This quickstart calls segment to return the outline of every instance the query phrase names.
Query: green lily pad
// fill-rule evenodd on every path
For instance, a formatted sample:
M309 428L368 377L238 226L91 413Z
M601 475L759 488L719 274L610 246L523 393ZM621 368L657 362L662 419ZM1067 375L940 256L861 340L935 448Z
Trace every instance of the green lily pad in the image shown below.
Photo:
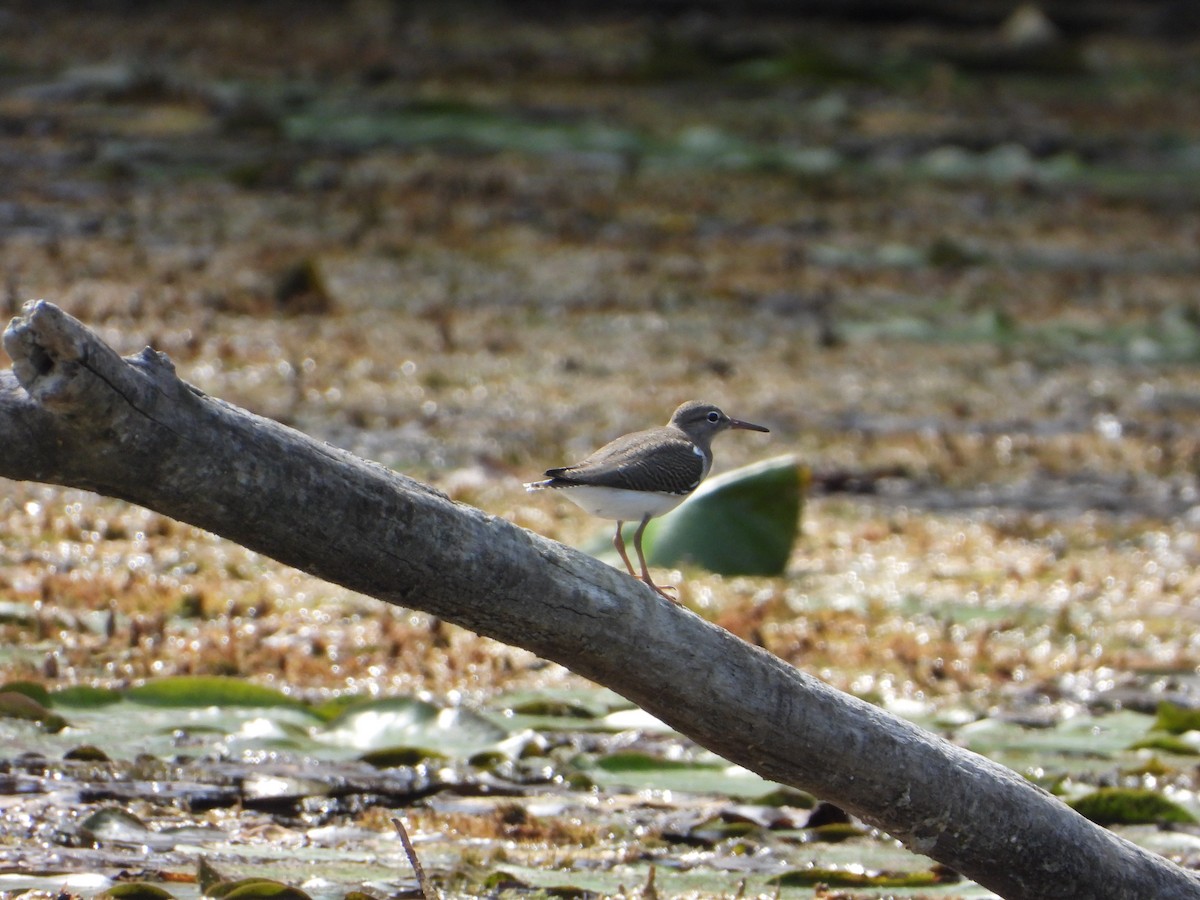
M407 760L417 758L468 758L481 753L502 750L510 736L508 732L486 718L462 708L443 708L412 698L388 698L360 704L347 708L313 736L323 743L354 747L372 756L368 761L377 764L396 764L388 760Z
M157 679L129 689L124 693L128 700L145 705L175 707L282 707L307 709L306 705L275 690L235 678L216 676L179 676Z
M1188 709L1164 700L1158 705L1156 720L1153 727L1154 729L1178 735L1188 731L1200 730L1200 709Z
M79 823L79 830L89 841L131 845L153 845L156 834L141 819L132 813L117 807L107 807L94 812Z
M1125 752L1133 742L1145 736L1148 717L1130 709L1095 717L1068 717L1047 727L1035 728L1019 722L997 717L979 719L958 729L957 736L969 749L1017 769L1027 766L1037 766L1046 754L1068 754L1078 760L1090 759L1099 762L1110 760Z
M1075 800L1069 804L1079 813L1097 824L1105 826L1125 824L1154 824L1163 822L1182 823L1194 823L1195 819L1187 810L1149 789L1102 788Z
M218 884L229 880L205 857L201 855L197 864L196 883L200 886L203 896L209 896L209 889Z
M565 885L557 883L552 886L546 885L536 885L504 869L498 869L489 874L483 881L483 887L488 889L491 895L512 894L530 894L537 896L560 898L583 898L596 896L594 891L575 885ZM557 880L561 883L561 875Z
M872 874L846 869L813 867L805 869L790 871L768 879L768 883L784 887L810 887L820 884L836 887L869 888L898 888L927 887L941 883L941 877L933 871L897 872L879 872Z
M779 788L778 784L768 781L745 769L721 761L711 762L704 761L668 760L637 752L622 752L603 757L586 767L586 773L595 783L605 787L632 790L669 790L686 793L705 794L720 794L732 797L757 798L770 794Z
M809 840L817 842L832 843L837 843L865 836L868 832L852 823L831 823L806 829Z
M1145 749L1162 751L1178 755L1191 756L1200 756L1200 749L1194 742L1190 742L1179 736L1172 734L1152 733L1145 738L1131 744L1130 749L1134 750Z
M11 681L0 686L0 693L13 693L23 695L35 701L42 706L50 706L52 701L49 691L43 685L30 681Z
M601 732L621 730L620 726L613 726L606 720L613 710L627 711L633 707L627 700L608 689L590 688L553 688L510 692L493 699L486 714L498 725L512 732L528 729L540 732L592 731Z
M800 524L806 471L794 456L784 456L741 468L705 482L685 504L661 519L653 520L646 530L644 544L648 561L655 566L697 565L715 573L727 575L780 575L787 565Z
M311 896L302 890L272 879L256 878L248 878L230 882L222 882L211 886L206 892L207 896L224 900L311 900Z
M615 709L627 709L632 705L619 695L607 689L591 688L576 689L570 688L546 688L537 690L517 691L502 695L494 700L491 705L508 711L515 715L575 719L598 719Z
M385 748L368 752L359 757L361 761L378 768L412 767L428 762L443 761L448 757L430 749L402 746Z
M62 716L47 709L43 704L24 693L6 690L0 692L0 717L17 719L35 722L49 733L56 733L66 728L68 723Z
M771 792L757 798L758 804L766 806L788 806L797 808L812 809L816 804L816 799L810 794L787 785L779 785Z
M93 762L104 763L111 762L110 757L99 748L89 744L86 744L75 747L63 754L63 759L84 762Z
M174 895L160 886L145 882L131 882L116 885L96 895L97 899L112 900L174 900Z
M77 685L54 691L50 698L55 706L66 706L92 708L118 703L122 700L122 695L119 691L85 685Z

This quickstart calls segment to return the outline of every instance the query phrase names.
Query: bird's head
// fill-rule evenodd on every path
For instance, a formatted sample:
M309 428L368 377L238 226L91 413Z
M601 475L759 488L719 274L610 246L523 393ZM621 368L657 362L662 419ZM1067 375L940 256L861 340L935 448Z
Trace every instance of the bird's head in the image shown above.
M769 432L768 428L729 417L720 409L714 405L696 401L690 401L679 406L673 414L669 424L681 430L694 441L704 446L716 435L727 429L742 429L763 432Z

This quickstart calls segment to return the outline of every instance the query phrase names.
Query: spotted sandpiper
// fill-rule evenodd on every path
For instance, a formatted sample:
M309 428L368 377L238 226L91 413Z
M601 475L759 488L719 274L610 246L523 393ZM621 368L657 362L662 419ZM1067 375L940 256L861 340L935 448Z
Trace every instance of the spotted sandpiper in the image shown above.
M652 582L641 544L648 521L675 508L697 488L710 471L713 459L710 443L717 434L729 428L768 432L766 427L731 418L712 404L690 401L677 408L666 426L633 433L617 438L574 465L546 470L547 479L526 484L526 490L562 489L571 501L593 515L618 520L613 544L632 577L638 577L627 554L621 526L627 521L640 521L633 541L641 569L641 580L659 594L672 600L664 588Z

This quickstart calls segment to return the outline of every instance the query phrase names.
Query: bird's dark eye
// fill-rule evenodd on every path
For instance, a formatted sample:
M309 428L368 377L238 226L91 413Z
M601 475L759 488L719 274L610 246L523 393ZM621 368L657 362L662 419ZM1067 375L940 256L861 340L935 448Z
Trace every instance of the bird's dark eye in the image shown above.
M716 411L712 411L707 414L707 421L714 424L720 421L720 414Z

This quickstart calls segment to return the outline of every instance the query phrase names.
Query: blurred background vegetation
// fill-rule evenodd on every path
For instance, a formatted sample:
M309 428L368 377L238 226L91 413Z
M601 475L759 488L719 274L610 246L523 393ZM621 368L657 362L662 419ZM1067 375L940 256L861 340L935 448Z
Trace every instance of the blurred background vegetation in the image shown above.
M780 576L722 577L689 566L664 572L689 607L801 667L999 759L1071 798L1118 785L1156 792L1196 814L1192 728L1168 713L1196 706L1200 396L1200 14L1183 2L945 2L561 4L460 2L15 3L0 9L0 306L13 315L32 296L56 301L126 353L152 343L200 389L407 472L515 523L581 546L609 527L519 485L623 432L662 423L681 400L704 399L772 429L769 444L727 439L717 449L718 471L789 453L805 467L808 491L800 535ZM395 853L387 809L409 806L440 870L470 891L520 856L519 882L571 870L561 847L596 847L590 866L629 886L696 846L701 886L734 894L739 870L755 890L807 859L849 868L895 847L875 834L812 851L802 830L802 797L776 797L752 816L683 799L664 759L697 764L682 777L733 797L700 753L564 671L414 612L382 608L157 515L82 493L7 483L0 490L0 675L75 731L19 700L0 717L10 774L40 778L20 752L41 753L72 778L93 779L60 758L86 741L120 767L138 755L169 760L168 733L187 748L189 711L164 715L138 686L173 676L236 676L288 697L277 731L244 732L244 694L196 681L196 704L224 709L210 729L233 742L212 759L288 766L291 752L342 764L328 736L339 707L384 697L397 706L357 714L359 751L418 743L409 772L440 752L476 787L504 760L510 807L455 806L443 781L320 804L313 783L293 784L297 807L260 803L254 822L219 812L248 798L236 790L201 816L195 798L150 803L111 793L67 807L43 789L0 828L1 846L27 872L68 847L103 847L73 869L104 872L131 859L89 815L111 800L139 813L151 832L201 817L235 841L266 827L311 844L313 829L353 824L357 846ZM542 753L471 720L438 723L437 709L540 728ZM1127 833L1186 862L1195 856L1184 825ZM563 788L541 830L529 815L532 783ZM491 842L465 862L461 835ZM926 869L901 853L874 866ZM190 774L209 784L233 777L219 769ZM340 890L368 876L333 876Z

